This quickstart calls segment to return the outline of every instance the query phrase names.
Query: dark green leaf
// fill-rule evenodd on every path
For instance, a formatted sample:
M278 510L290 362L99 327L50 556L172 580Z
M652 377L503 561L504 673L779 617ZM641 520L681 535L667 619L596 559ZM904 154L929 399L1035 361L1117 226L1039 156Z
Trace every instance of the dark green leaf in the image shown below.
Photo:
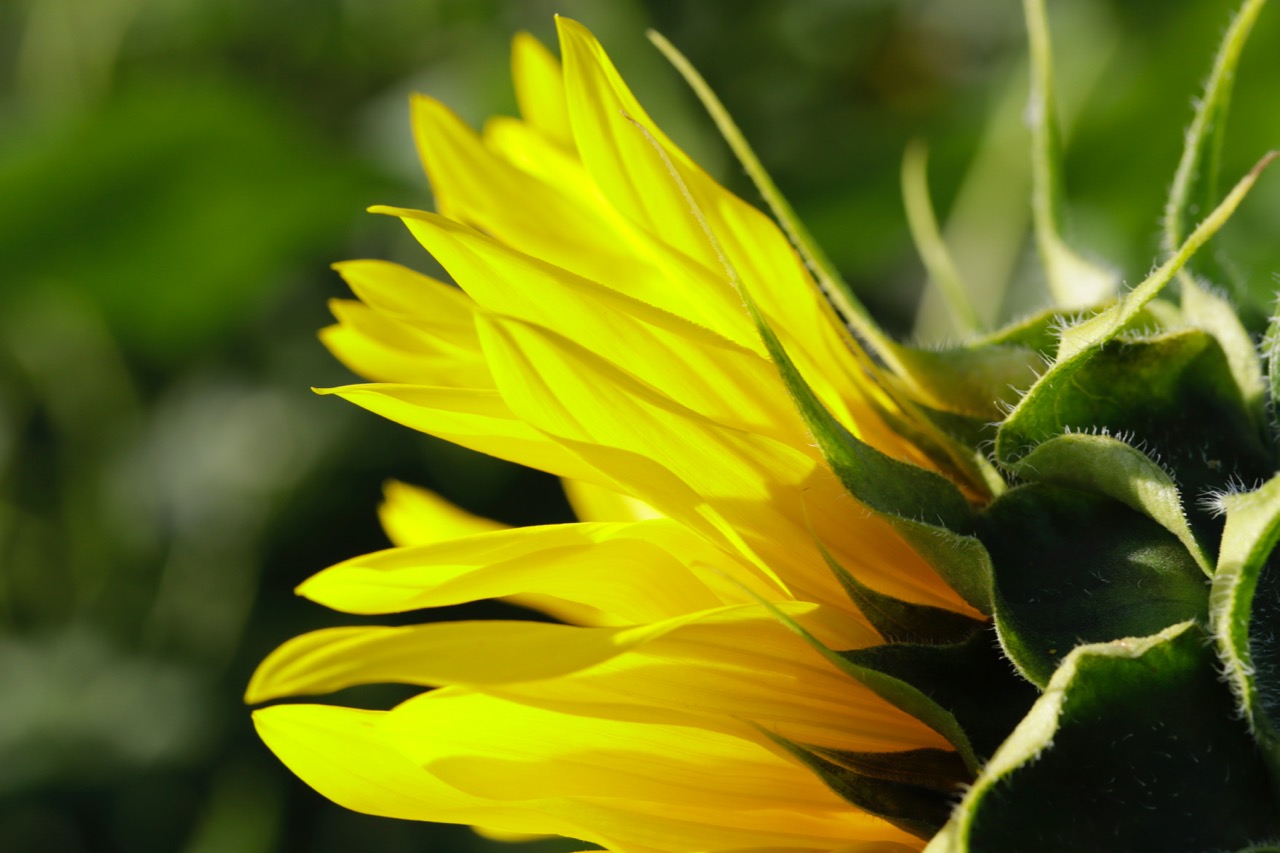
M979 756L990 756L1035 701L1037 691L1015 673L1001 653L994 634L984 628L961 642L943 645L925 645L897 643L843 652L840 657L862 670L877 673L894 683L907 686L947 712L959 723ZM893 692L886 689L881 695L910 713L912 708Z
M1187 522L1179 490L1167 472L1139 450L1110 436L1074 433L1050 439L1040 444L1018 464L1016 471L1026 479L1093 491L1108 496L1151 518L1177 537L1207 576L1211 571L1210 562Z
M838 795L859 809L878 816L903 830L923 839L931 838L945 823L951 810L950 794L929 788L867 775L829 760L818 752L762 729L764 734L800 761ZM895 754L889 753L885 757L890 763Z
M1271 764L1280 774L1280 636L1280 562L1273 553L1280 536L1280 476L1252 492L1229 495L1220 499L1227 515L1218 567L1213 581L1211 623L1227 680Z
M856 438L829 412L807 383L745 290L740 289L767 349L808 428L812 432L828 464L853 496L886 519L930 563L964 599L982 612L990 612L990 565L981 543L968 534L972 530L973 514L962 493L952 482L931 471L893 459Z
M916 718L946 738L955 748L966 768L976 773L980 760L969 735L955 715L917 687L892 675L854 660L858 652L837 652L826 646L792 618L771 603L743 589L778 620L803 639L838 669L859 682L886 701ZM916 648L934 649L943 647L921 646Z
M972 781L973 777L955 752L941 749L924 748L894 752L857 752L831 749L810 745L806 748L831 762L871 778L888 780L922 787L946 793L953 793Z
M1179 278L1181 285L1181 311L1183 323L1207 331L1215 337L1225 356L1231 376L1237 387L1246 410L1253 420L1255 431L1262 434L1266 421L1266 387L1261 360L1253 338L1245 328L1235 308L1226 298L1185 272Z
M885 640L890 642L931 643L956 642L967 638L982 627L982 623L956 612L926 605L907 602L871 589L837 563L827 549L819 543L819 549L828 565L858 609Z
M1206 614L1209 582L1178 539L1147 517L1105 496L1060 487L1035 484L1010 490L983 514L981 536L991 554L995 575L995 621L1006 652L1027 678L1039 686L1045 686L1064 657L1077 645L1152 634L1172 624Z
M927 847L927 853L1080 853L1129 853L1147 851L1198 853L1246 847L1256 839L1275 838L1280 829L1273 788L1245 723L1237 717L1230 691L1218 678L1217 663L1201 629L1191 622L1170 627L1156 636L1078 648L1067 658L1036 705L983 770L946 827Z
M1216 540L1218 525L1199 513L1190 500L1233 481L1250 482L1271 475L1273 454L1263 446L1248 407L1234 381L1224 351L1213 336L1201 330L1189 329L1140 340L1115 340L1073 360L1069 369L1054 370L1041 381L1000 429L996 441L997 459L1016 470L1036 445L1070 431L1127 436L1164 465L1182 491L1183 508L1203 546Z

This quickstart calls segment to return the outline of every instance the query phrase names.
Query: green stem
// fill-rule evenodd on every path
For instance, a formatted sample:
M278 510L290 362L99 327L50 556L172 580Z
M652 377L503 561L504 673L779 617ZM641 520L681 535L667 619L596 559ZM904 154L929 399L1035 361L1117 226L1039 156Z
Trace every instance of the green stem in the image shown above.
M927 176L927 147L918 140L908 145L904 154L901 172L902 191L909 228L928 275L938 289L948 306L953 324L961 334L972 334L980 331L982 325L976 309L969 297L969 292L941 235L929 192Z

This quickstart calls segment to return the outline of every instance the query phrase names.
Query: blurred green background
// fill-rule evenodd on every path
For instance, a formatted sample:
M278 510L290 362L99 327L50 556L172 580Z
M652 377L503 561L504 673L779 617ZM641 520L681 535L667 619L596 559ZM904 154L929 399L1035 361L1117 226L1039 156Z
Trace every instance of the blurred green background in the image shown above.
M475 511L518 524L568 518L554 481L442 445L307 389L351 380L315 340L330 297L346 295L329 262L364 256L432 268L395 221L362 213L367 204L430 206L407 127L407 93L435 93L473 122L515 109L506 69L510 35L523 28L553 42L555 11L592 26L657 118L716 173L754 200L699 108L642 33L659 28L702 69L831 254L891 329L935 341L952 333L930 296L906 233L897 184L902 147L915 136L931 142L933 197L988 320L1011 317L1043 298L1026 239L1025 65L1019 4L1011 0L720 0L695 3L649 0L3 0L0 4L0 851L183 851L187 853L480 850L494 846L462 828L436 828L351 814L331 805L291 777L258 742L239 696L255 663L283 639L312 628L353 621L293 597L291 587L327 564L386 545L373 513L386 477L427 485ZM1050 4L1070 150L1066 174L1076 246L1118 265L1133 285L1156 258L1159 215L1196 90L1235 3L1075 0ZM1223 174L1231 182L1280 139L1280 9L1264 13L1241 66ZM1219 242L1235 256L1239 279L1227 287L1256 329L1266 317L1280 270L1280 175L1267 176ZM374 708L407 694L387 688L342 697Z

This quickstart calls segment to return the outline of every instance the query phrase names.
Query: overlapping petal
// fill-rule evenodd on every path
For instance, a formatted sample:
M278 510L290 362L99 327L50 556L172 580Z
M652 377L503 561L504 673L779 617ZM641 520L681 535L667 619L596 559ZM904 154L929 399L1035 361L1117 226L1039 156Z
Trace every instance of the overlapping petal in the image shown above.
M756 744L708 731L668 725L641 725L560 714L467 691L452 690L430 693L383 713L317 706L276 706L255 713L258 731L282 760L311 785L342 804L368 812L412 819L472 823L509 831L533 831L567 835L622 850L812 850L903 851L919 848L909 836L878 819L852 810L800 767Z
M302 583L299 593L335 609L366 615L400 612L499 598L533 607L570 624L489 621L330 628L290 640L264 661L248 689L251 702L323 693L363 684L395 681L434 689L387 712L282 704L256 712L258 729L270 747L307 782L343 805L377 814L473 824L500 833L560 833L623 851L915 850L919 840L845 802L771 737L852 753L948 748L942 737L842 670L811 644L856 650L879 640L830 570L822 548L869 586L908 601L972 612L892 528L849 496L811 439L761 341L738 286L748 290L820 399L850 431L892 456L915 459L918 451L886 426L848 338L785 237L768 218L718 185L654 126L589 31L560 18L562 64L527 35L516 39L513 57L522 120L494 119L478 134L433 98L414 97L415 139L440 212L392 209L458 286L375 260L338 265L360 302L336 301L324 341L345 364L374 382L329 391L400 423L475 450L559 475L580 523L513 529L454 508L432 493L392 483L380 515L396 548L347 560Z

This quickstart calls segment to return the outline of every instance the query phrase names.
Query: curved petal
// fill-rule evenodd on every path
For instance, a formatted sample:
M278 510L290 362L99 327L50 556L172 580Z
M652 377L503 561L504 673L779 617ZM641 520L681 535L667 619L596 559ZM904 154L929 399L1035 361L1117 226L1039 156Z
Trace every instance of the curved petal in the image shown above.
M259 709L252 714L256 730L264 742L289 769L317 791L342 806L363 813L396 818L482 825L512 830L582 837L578 829L565 821L467 795L433 777L394 744L378 726L388 713L328 706L295 704Z
M558 715L460 691L435 691L388 712L370 712L322 706L276 706L255 712L255 723L265 742L291 769L320 792L343 805L368 813L421 820L479 824L499 831L566 835L625 851L754 850L773 848L826 851L838 848L854 853L919 848L912 838L876 818L850 810L807 771L750 742L681 727L618 725ZM807 809L769 808L769 791L797 800L809 793ZM629 772L592 760L592 755L634 759ZM744 807L723 808L717 791L734 791ZM653 778L674 780L665 796Z
M459 354L475 354L477 343L474 322L474 306L469 297L458 288L394 263L377 260L354 260L337 263L333 267L361 301L374 310L410 324L432 335L441 347L447 346Z
M839 328L839 322L785 236L771 219L718 184L665 136L644 111L594 36L579 23L561 17L558 22L568 103L576 141L583 162L606 198L633 222L694 258L727 287L726 265L731 265L770 321L812 387L848 429L894 456L912 455L912 449L882 423L863 386L868 384L849 348L853 344ZM737 323L751 325L744 312L738 311Z
M620 628L589 628L522 622L434 623L404 628L352 627L320 630L291 640L272 653L255 672L246 699L256 703L285 696L323 693L368 683L405 683L431 687L460 684L562 713L622 721L675 724L710 729L763 742L756 725L798 741L842 750L887 751L946 746L943 738L848 677L759 607L738 607L693 614L649 625ZM823 614L811 605L792 604L785 608L806 625L820 625ZM875 640L865 634L844 644L866 645Z
M524 593L547 595L593 607L632 623L658 620L720 606L725 603L684 561L701 557L712 559L719 573L739 578L742 585L752 584L748 571L669 520L656 519L642 522L553 525L505 529L417 547L392 549L354 558L322 571L299 586L298 593L332 608L355 613L387 613L442 606ZM776 597L776 592L754 585L758 593ZM739 591L737 600L748 598Z
M325 693L360 684L397 682L431 686L451 684L513 683L553 678L596 665L679 625L677 621L627 628L584 628L535 622L447 622L408 627L363 626L323 629L296 637L279 647L257 668L246 693L246 702L257 703L285 696Z
M765 358L687 320L506 247L491 238L435 214L404 210L396 212L418 239L476 301L491 312L522 320L555 331L638 376L689 408L728 425L771 436L797 447L807 447L807 435L775 367ZM510 288L510 281L521 281L521 288Z
M914 601L963 610L959 597L885 524L854 502L827 468L805 454L763 436L719 426L686 409L584 349L545 330L501 318L482 318L478 325L489 362L504 398L521 417L561 442L590 464L608 470L621 487L666 515L733 549L741 543L725 540L725 526L741 538L747 559L755 559L775 573L797 598L848 610L852 619L861 620L813 544L815 535L844 564L879 590ZM620 450L635 464L625 468L617 463ZM594 462L604 448L611 449L610 462Z
M661 516L655 510L632 496L609 490L592 483L575 480L563 480L562 484L568 501L578 519L585 522L615 522L644 520Z
M468 388L493 388L493 381L487 366L475 348L464 354L430 333L358 302L334 299L329 304L339 323L321 330L320 338L333 355L356 374L376 382L399 383L426 383Z
M623 217L603 199L590 174L576 160L519 122L490 122L487 133L493 144L487 144L449 109L433 99L417 96L412 103L416 142L442 214L472 226L519 251L711 328L738 344L761 349L738 296L724 278L721 268L693 259Z
M596 809L643 815L625 822L630 841L660 848L673 844L661 834L677 826L683 836L678 849L715 849L733 846L787 845L823 849L868 837L906 842L910 838L875 819L853 811L806 770L752 742L706 730L656 724L643 725L569 716L467 692L443 691L408 700L380 722L397 747L457 789L499 803L526 802L535 791L539 798L580 802L583 807L574 819L610 834L624 829L596 823Z
M612 486L612 482L514 415L498 393L491 389L436 387L401 384L379 383L314 390L322 394L333 394L393 421L473 450L561 476L588 480Z
M393 544L401 547L432 544L475 534L505 529L506 525L468 512L427 489L392 480L384 484L384 500L378 509L380 523Z
M522 116L529 125L550 140L567 147L573 144L564 94L562 67L559 62L539 40L528 33L521 32L514 37L512 47L512 76L515 84L516 98Z

